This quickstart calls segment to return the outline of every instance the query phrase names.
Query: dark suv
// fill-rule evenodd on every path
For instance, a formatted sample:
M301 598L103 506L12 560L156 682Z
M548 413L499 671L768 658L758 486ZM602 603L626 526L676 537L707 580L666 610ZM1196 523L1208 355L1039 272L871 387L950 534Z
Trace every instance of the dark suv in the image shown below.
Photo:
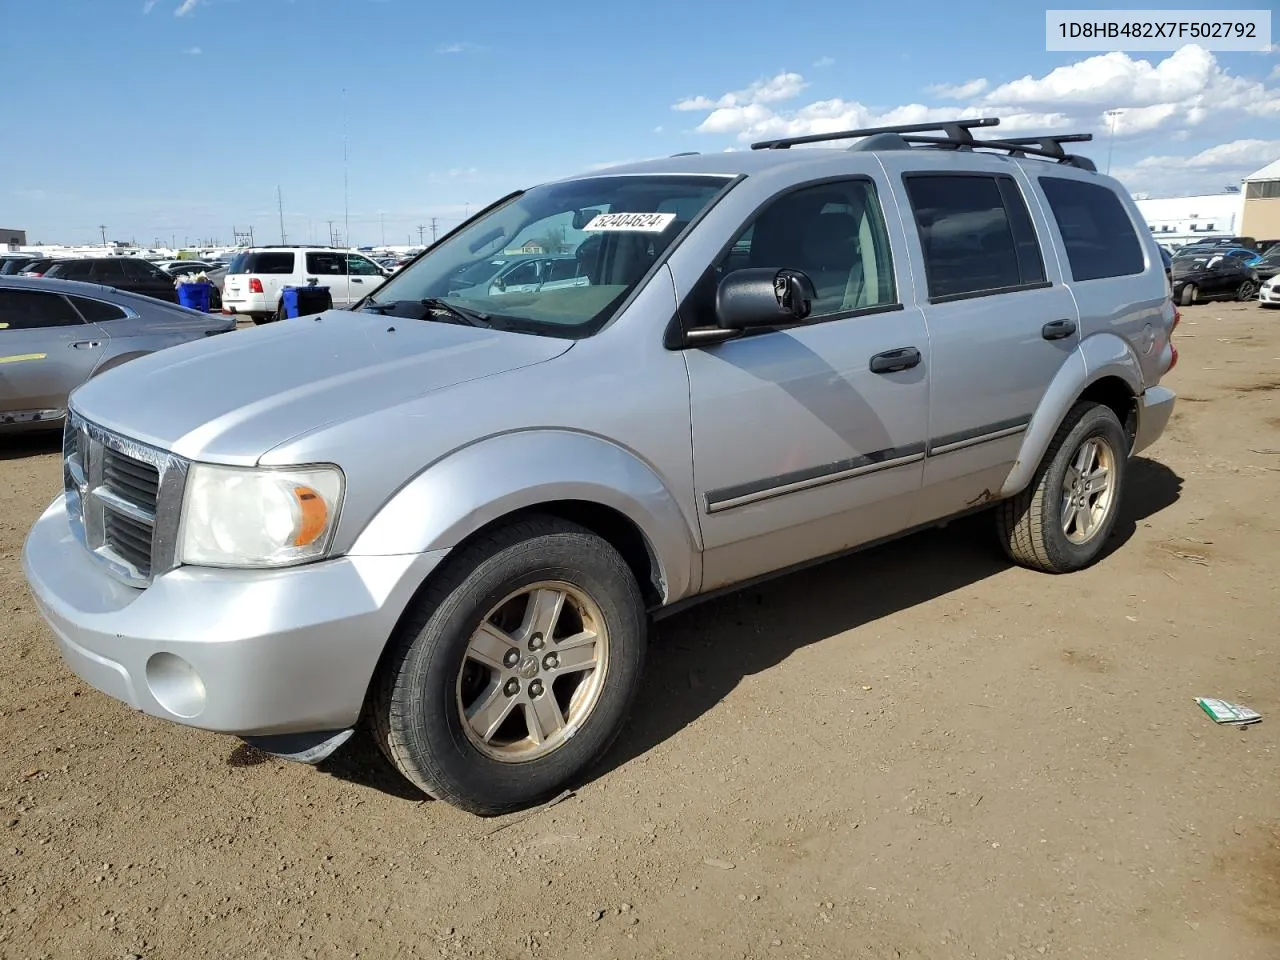
M82 281L96 283L174 303L178 302L174 278L146 260L133 257L102 257L60 261L51 265L44 275L47 278Z

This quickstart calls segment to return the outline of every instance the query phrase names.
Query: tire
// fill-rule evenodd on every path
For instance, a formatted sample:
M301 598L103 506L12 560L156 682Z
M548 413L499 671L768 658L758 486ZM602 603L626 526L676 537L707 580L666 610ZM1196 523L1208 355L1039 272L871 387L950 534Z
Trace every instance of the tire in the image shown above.
M1236 299L1240 302L1247 302L1256 298L1258 290L1258 286L1251 281L1244 281L1237 292Z
M497 815L542 802L556 795L599 759L620 732L635 696L643 666L647 627L644 602L634 575L618 552L607 542L579 526L550 517L533 517L484 536L447 561L397 629L374 683L369 718L376 743L402 775L431 796L478 815ZM594 632L598 640L590 646L595 668L570 667L555 676L549 666L557 656L570 657L568 641ZM535 604L525 598L563 590L565 596L557 616L529 618ZM535 719L552 704L564 726L542 739L533 735ZM495 703L487 740L482 723L465 718L481 703ZM477 643L488 651L486 661L475 660ZM536 630L550 622L545 639ZM502 655L516 658L503 665Z
M251 319L255 325L262 325L273 322L278 318L273 314L252 314Z
M1188 306L1193 305L1198 291L1194 284L1188 284L1182 289L1179 301L1181 306Z
M278 305L277 309L272 319L276 322L282 321L288 319L288 313L282 300Z
M1129 445L1116 413L1104 405L1083 401L1072 408L1054 436L1030 484L1024 491L1000 504L996 512L999 537L1008 557L1019 565L1049 573L1069 573L1087 567L1099 557L1113 529L1123 495ZM1080 496L1095 505L1088 513L1078 512L1071 522L1072 535L1063 523L1072 503L1064 503L1077 461L1087 444L1093 450L1106 450L1105 458L1099 451L1096 463L1107 466L1108 484L1104 505L1100 494L1081 491Z

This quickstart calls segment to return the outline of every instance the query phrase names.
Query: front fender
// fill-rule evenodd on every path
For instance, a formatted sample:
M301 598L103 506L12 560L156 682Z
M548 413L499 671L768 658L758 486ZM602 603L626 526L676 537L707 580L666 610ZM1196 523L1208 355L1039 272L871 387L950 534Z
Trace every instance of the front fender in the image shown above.
M490 437L461 448L428 467L394 494L361 532L348 553L354 555L391 555L420 553L452 547L488 523L519 510L564 500L586 501L614 509L633 521L647 541L666 603L687 595L698 588L700 547L693 524L685 519L677 500L655 470L631 452L597 436L565 430L532 430Z
M1000 497L1012 496L1026 487L1030 482L1058 428L1071 408L1090 385L1107 377L1117 377L1127 385L1135 397L1143 392L1141 371L1137 357L1125 339L1112 333L1099 333L1085 339L1060 367L1038 405L1026 432L1016 460L999 493Z

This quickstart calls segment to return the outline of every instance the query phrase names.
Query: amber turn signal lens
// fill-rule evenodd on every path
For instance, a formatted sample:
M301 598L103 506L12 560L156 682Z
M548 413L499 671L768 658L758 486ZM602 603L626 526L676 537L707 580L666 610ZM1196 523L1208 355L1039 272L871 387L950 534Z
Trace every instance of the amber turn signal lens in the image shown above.
M299 506L301 520L293 546L305 546L311 544L323 534L326 528L328 519L328 511L324 501L312 488L304 486L293 487L293 494Z

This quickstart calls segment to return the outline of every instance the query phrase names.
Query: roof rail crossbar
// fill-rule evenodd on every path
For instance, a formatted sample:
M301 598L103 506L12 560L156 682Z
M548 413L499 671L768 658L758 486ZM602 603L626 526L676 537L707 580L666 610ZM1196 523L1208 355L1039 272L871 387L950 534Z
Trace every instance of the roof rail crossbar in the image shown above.
M1050 159L1086 170L1096 171L1096 166L1086 158L1066 152L1060 144L1070 142L1086 142L1092 140L1092 134L1069 134L1071 135L1012 138L993 140L978 140L958 141L946 137L910 136L903 137L908 143L944 149L971 150L981 148L1005 151L1016 157L1034 156Z
M876 127L761 141L752 144L751 149L787 149L791 146L805 144L857 138L886 133L906 134L933 131L944 131L949 138L957 140L972 139L969 129L999 125L999 119L988 117L961 120Z

